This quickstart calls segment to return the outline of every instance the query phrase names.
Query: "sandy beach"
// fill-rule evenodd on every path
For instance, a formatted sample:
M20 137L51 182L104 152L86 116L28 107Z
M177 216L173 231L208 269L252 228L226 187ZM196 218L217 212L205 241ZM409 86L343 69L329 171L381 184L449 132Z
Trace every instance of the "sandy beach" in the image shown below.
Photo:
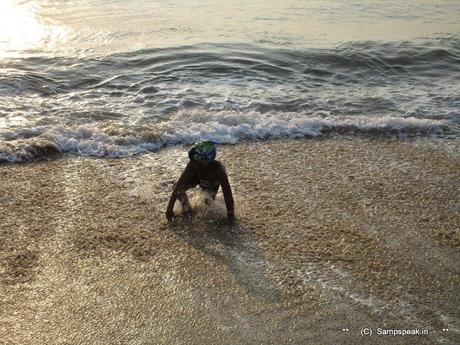
M164 213L172 185L187 161L186 147L173 147L147 155L123 159L60 158L52 161L0 166L0 326L0 344L409 344L457 344L460 340L460 160L444 152L408 141L385 139L332 138L320 140L306 139L243 143L221 147L218 157L226 166L234 192L237 220L235 224L225 224L221 191L215 205L203 210L199 192L191 192L197 215L191 220L179 219L174 225L168 225ZM426 329L427 335L400 336L376 335L377 329ZM361 330L368 327L374 331L373 336L361 336Z

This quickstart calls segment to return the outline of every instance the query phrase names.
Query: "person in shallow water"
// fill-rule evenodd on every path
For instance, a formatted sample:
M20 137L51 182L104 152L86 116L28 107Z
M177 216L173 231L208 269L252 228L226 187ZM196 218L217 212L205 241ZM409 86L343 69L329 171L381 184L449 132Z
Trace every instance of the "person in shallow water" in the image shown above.
M189 156L190 160L179 179L175 184L166 211L166 217L168 221L172 221L175 216L173 209L176 199L178 199L182 205L184 214L191 211L189 200L185 191L198 185L204 190L210 193L214 201L220 185L221 186L225 200L227 211L227 217L230 221L234 221L234 203L231 189L225 169L222 163L216 160L216 144L211 141L201 141L194 144L189 151Z

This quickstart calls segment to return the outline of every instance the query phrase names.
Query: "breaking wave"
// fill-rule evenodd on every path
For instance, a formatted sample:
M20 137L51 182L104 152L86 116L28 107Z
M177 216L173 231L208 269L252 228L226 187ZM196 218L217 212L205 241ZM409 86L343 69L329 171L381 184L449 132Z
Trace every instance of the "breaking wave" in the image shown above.
M0 131L0 161L15 162L23 162L64 153L86 156L105 157L112 158L129 156L158 150L165 146L171 145L190 144L200 139L211 139L223 144L234 144L241 140L267 140L271 139L317 137L334 134L352 135L357 134L369 135L407 137L423 135L437 135L449 130L449 120L418 119L413 117L402 118L389 116L377 117L353 116L345 117L313 116L303 113L273 113L205 112L197 111L181 111L175 114L167 121L157 123L147 126L128 128L124 127L88 125L23 128L16 131L6 130Z

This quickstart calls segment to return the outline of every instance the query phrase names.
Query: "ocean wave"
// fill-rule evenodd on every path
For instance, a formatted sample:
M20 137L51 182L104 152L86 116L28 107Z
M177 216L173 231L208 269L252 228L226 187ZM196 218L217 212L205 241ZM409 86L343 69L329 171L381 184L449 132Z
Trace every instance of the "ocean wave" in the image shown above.
M85 125L75 126L47 126L0 131L0 162L21 162L50 157L63 153L86 156L104 157L108 158L125 157L158 150L165 146L187 144L203 139L211 139L223 144L234 144L241 140L262 140L286 138L314 138L334 134L380 136L395 136L399 137L437 135L449 130L450 121L444 120L419 119L412 117L403 118L387 116L377 117L353 116L348 117L314 116L304 113L208 112L197 110L193 111L179 111L167 121L138 127L126 127Z
M21 162L63 153L102 157L123 157L156 150L168 145L189 144L198 139L210 138L225 144L233 144L240 140L259 140L284 138L316 137L339 133L348 134L409 136L432 135L452 131L458 134L460 102L458 80L460 76L460 37L453 37L405 42L349 42L330 49L300 49L273 47L251 44L202 44L160 49L147 49L93 58L39 57L5 60L0 65L0 161Z
M367 41L363 42L348 42L331 49L292 49L250 44L202 44L169 48L138 50L99 58L37 57L12 60L3 62L2 84L9 83L13 86L18 82L19 88L23 84L22 92L41 91L40 84L55 91L73 91L83 88L140 90L147 81L180 80L187 77L196 78L202 76L207 78L233 76L244 78L259 77L265 80L300 80L305 77L318 78L322 80L333 77L337 74L346 74L359 76L356 82L361 83L374 75L417 74L417 76L430 76L437 73L445 75L460 72L460 37L452 36L435 39L394 42Z
M94 114L94 118L84 116L91 124L100 121L100 114L119 114L126 122L163 120L184 109L218 110L268 113L273 112L314 112L323 111L339 116L362 115L380 115L425 118L447 119L459 116L460 39L455 36L448 38L402 42L350 42L331 49L305 49L279 48L250 44L203 44L163 49L147 49L97 58L42 58L38 57L4 61L0 66L0 116L20 115L28 120L25 126L34 127L41 124L37 120L44 117L66 124L76 114Z

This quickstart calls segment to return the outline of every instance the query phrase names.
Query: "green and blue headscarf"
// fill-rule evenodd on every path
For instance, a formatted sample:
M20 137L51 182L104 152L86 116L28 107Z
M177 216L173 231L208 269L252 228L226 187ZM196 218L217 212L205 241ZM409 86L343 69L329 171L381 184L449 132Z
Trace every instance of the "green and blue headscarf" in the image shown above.
M213 161L215 160L216 156L216 142L212 141L199 141L194 144L189 151L189 158L199 162L200 163L205 165L209 165Z

